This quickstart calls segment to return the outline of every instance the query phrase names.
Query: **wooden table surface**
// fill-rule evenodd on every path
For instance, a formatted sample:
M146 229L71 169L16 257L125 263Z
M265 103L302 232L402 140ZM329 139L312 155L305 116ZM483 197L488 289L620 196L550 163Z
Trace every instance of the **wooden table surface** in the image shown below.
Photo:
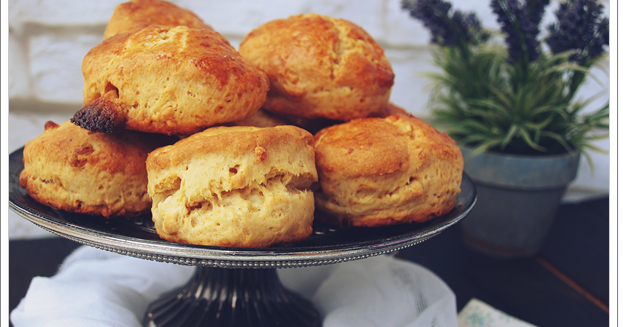
M562 205L542 251L535 257L520 259L498 259L479 254L466 247L461 239L459 226L453 226L432 239L401 251L398 256L426 267L443 279L456 295L457 311L461 310L471 298L476 298L506 313L540 327L557 326L574 327L609 326L609 199L606 197L580 203ZM80 244L61 238L47 238L35 240L14 240L9 242L9 309L13 310L26 293L31 280L35 276L53 276L63 259Z
M455 293L459 312L471 298L476 298L506 313L537 326L563 326L567 327L608 326L609 322L609 214L609 202L608 198L561 206L551 231L541 252L534 257L521 259L498 259L476 253L462 243L459 226L454 226L428 241L402 251L402 257L427 267L445 281Z

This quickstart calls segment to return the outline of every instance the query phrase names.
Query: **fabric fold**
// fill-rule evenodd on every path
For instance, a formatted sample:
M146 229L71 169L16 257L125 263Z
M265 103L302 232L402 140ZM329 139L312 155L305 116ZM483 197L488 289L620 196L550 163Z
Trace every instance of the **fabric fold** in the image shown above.
M193 274L195 267L151 261L130 257L85 246L81 246L65 259L57 274L51 277L34 277L27 293L9 317L15 327L41 326L46 327L64 326L97 327L139 327L147 306L162 294L186 283ZM366 259L324 266L300 268L279 269L278 274L284 286L298 293L312 302L324 317L324 327L368 326L403 327L457 326L456 303L454 293L440 278L422 266L390 256L383 255Z

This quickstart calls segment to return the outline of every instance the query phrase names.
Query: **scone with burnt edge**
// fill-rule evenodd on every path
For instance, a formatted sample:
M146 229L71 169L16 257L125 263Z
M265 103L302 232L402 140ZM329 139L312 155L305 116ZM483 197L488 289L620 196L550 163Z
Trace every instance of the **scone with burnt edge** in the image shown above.
M158 147L174 143L170 137L127 131L113 135L89 132L67 121L59 125L48 120L42 134L27 143L23 151L24 170L20 173L19 182L33 199L50 207L70 212L99 215L109 218L117 216L130 217L148 213L151 207L151 200L147 192L147 176L145 161L149 152Z
M314 161L313 136L300 128L292 126L282 126L262 128L243 126L214 127L180 140L176 144L152 151L147 159L148 183L149 194L153 198L152 215L156 230L161 238L173 242L217 246L242 247L266 247L273 244L294 242L307 238L312 232L314 200L310 186L318 179Z
M189 135L214 125L242 120L255 113L264 103L269 86L266 74L248 63L237 52L224 37L215 31L178 26L151 25L136 32L120 34L109 38L88 52L83 61L84 88L83 95L85 106L73 115L72 122L93 132L113 133L126 129L152 133Z
M401 114L379 118L357 119L321 130L315 136L316 163L321 187L315 192L316 208L326 214L317 215L317 219L343 226L373 227L413 222L422 222L441 216L453 210L460 189L463 167L463 159L457 144L446 134L440 132L419 118Z
M264 107L268 111L289 116L308 118L324 118L345 121L355 118L367 117L382 110L387 103L394 80L394 74L390 63L383 50L367 32L357 25L349 21L315 14L293 16L268 22L251 31L242 42L239 48L240 54L255 66L266 72L270 80L270 89Z
M212 29L212 27L204 22L201 18L191 11L164 0L133 0L118 5L115 9L105 30L104 37L106 39L115 35L139 30L150 25L185 26L192 28L199 28Z

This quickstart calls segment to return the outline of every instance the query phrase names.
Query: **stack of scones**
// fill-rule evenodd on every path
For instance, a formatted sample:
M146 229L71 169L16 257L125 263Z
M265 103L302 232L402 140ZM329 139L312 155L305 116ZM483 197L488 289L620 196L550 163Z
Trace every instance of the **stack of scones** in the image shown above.
M454 208L461 181L464 158L453 139L388 101L395 76L384 51L366 31L349 21L315 14L297 15L268 22L247 34L238 51L220 34L191 11L162 0L136 0L118 5L108 23L103 42L88 52L83 61L84 105L67 123L47 122L43 134L28 142L24 149L24 167L19 181L34 200L56 209L108 217L130 217L151 213L158 236L172 242L216 246L255 248L300 241L311 235L314 218L340 226L373 227L425 221L447 214Z

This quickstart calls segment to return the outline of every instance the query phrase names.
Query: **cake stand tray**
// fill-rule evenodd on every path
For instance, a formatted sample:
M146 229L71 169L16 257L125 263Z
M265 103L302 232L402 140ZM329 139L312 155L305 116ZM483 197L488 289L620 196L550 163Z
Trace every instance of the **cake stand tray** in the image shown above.
M476 202L476 189L469 176L463 173L460 192L453 212L426 222L373 228L338 228L318 222L314 222L312 235L304 241L292 244L281 244L265 248L242 248L203 246L173 243L160 239L153 227L150 214L130 219L107 219L102 217L64 212L38 203L19 185L19 175L23 168L23 147L9 155L9 206L15 213L47 231L85 245L143 259L187 265L197 266L197 271L188 284L172 293L166 295L152 304L146 313L145 326L178 326L179 321L187 321L180 326L191 326L188 321L197 322L196 326L211 324L215 326L273 326L318 326L322 323L318 314L308 301L282 287L276 273L276 268L317 266L367 258L397 251L424 241L438 234L467 216ZM265 268L261 269L235 269L231 268Z

